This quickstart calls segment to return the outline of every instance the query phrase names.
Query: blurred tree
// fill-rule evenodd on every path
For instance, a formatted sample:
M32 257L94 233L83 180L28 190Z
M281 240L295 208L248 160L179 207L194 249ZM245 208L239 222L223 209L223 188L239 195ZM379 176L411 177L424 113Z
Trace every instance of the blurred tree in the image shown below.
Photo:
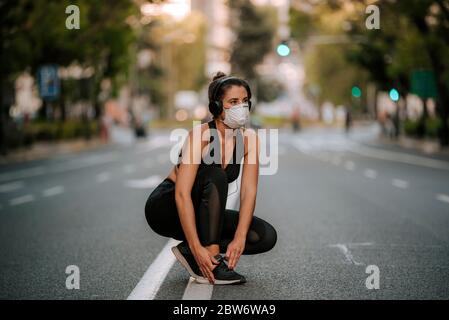
M255 79L257 75L255 69L256 64L261 63L266 54L272 50L276 26L275 18L273 18L273 12L266 8L254 6L250 0L227 0L231 9L231 27L235 34L235 40L232 48L231 57L232 73L241 75L249 79Z
M205 76L206 48L205 49L206 23L204 18L200 13L193 12L180 21L176 21L172 18L168 16L162 16L155 20L153 26L142 36L142 45L152 49L155 59L147 72L141 73L141 78L144 82L149 84L153 93L152 96L153 102L160 107L160 114L163 118L168 117L173 105L173 99L176 92L180 90L187 90L200 91L207 80ZM158 78L157 82L155 78L149 79L150 73Z
M437 112L442 121L439 136L441 145L445 146L449 145L449 58L449 0L411 0L406 2L402 1L383 1L376 2L382 15L381 29L368 31L363 28L363 21L358 20L358 27L351 32L363 33L367 37L367 41L361 43L356 53L352 53L354 60L369 71L380 87L393 83L399 90L400 94L404 96L410 92L410 85L409 81L412 71L419 69L431 69L435 75L438 93L437 104ZM427 112L424 111L420 125L425 126ZM368 1L358 1L366 5ZM424 135L425 127L422 131Z
M357 112L365 111L364 104L366 94L359 99L354 100L351 94L352 87L356 84L361 87L364 93L368 76L361 69L347 61L346 52L355 45L348 39L344 39L344 32L345 22L349 13L342 9L338 9L333 2L314 2L309 6L304 6L304 2L299 2L290 8L290 25L292 37L299 43L304 59L307 78L305 87L312 91L317 91L312 95L319 108L324 101L329 101L336 105L341 104L354 107Z

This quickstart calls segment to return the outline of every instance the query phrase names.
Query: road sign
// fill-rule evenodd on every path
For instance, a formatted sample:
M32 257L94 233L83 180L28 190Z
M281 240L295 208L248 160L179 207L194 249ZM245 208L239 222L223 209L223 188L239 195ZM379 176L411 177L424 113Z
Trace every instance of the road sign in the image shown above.
M45 100L49 101L54 100L58 98L60 94L60 80L58 76L58 65L42 65L38 70L38 84L40 97Z
M412 72L411 79L411 92L417 95L422 98L437 98L437 91L436 84L433 72L429 70L418 70Z

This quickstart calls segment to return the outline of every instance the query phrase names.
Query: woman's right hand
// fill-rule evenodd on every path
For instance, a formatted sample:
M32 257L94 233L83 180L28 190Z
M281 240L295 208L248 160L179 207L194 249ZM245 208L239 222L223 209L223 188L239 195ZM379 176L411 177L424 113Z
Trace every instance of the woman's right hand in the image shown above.
M197 248L192 250L192 252L198 265L200 269L203 274L203 276L207 278L211 284L214 284L215 279L212 271L214 268L214 264L216 265L220 263L213 257L213 256L205 247L201 246Z

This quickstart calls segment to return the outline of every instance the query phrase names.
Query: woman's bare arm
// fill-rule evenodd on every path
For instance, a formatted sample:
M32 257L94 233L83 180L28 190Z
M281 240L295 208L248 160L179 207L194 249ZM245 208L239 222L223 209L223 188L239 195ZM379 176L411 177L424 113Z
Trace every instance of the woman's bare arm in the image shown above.
M190 132L182 151L183 154L177 175L175 189L175 200L181 224L189 246L194 256L203 275L208 278L210 283L214 283L213 265L218 263L213 256L201 243L197 232L195 214L191 195L191 191L195 180L202 154L201 127L196 127ZM200 135L195 134L195 130L198 130Z
M246 238L253 216L256 203L259 169L259 141L257 135L254 131L247 130L245 136L245 143L247 152L245 153L241 183L240 202L239 220L233 241L228 246L226 256L229 261L229 268L234 269L244 249Z
M183 147L181 163L177 171L175 190L175 200L182 227L188 243L191 248L200 246L201 245L197 234L194 209L191 196L191 192L198 168L201 155L201 143L193 143L194 136L193 132L197 129L193 129L189 134Z

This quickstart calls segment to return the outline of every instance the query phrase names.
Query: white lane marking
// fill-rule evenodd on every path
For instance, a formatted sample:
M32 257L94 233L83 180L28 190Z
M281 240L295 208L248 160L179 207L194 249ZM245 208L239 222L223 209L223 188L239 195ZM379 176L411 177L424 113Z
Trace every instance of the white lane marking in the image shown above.
M365 156L378 159L399 162L407 164L422 166L437 169L449 170L449 163L444 161L432 159L424 157L416 156L408 154L377 149L368 147L356 146L358 147L351 148L350 151Z
M110 180L110 173L106 172L103 172L99 174L96 177L96 181L99 183L103 183L109 180Z
M146 143L139 147L135 154L138 155L149 152L161 147L170 145L170 140L168 136L166 137L159 137L153 138L150 142Z
M375 170L371 169L366 169L364 172L364 176L371 179L375 179L377 176L377 172Z
M49 197L54 196L60 194L62 194L64 191L64 187L62 186L57 186L50 188L43 191L43 196L45 197Z
M405 189L407 189L409 187L409 183L407 181L399 179L393 179L392 181L392 185L398 188Z
M449 195L443 194L438 194L436 197L437 200L447 203L449 203Z
M75 170L116 161L118 158L118 154L114 152L104 154L96 155L81 159L71 160L68 162L56 165L53 164L47 168L42 166L34 167L26 169L18 170L11 172L0 174L0 182L25 178L28 178L45 174L50 173L64 173L68 171Z
M0 174L0 182L18 179L31 177L44 174L45 172L45 168L41 166L37 167L34 167L26 169L18 170L2 174Z
M341 159L338 157L334 157L332 160L332 164L337 165L335 166L339 166L341 163Z
M168 155L163 154L159 154L161 155L158 155L157 160L160 164L164 163L169 162L169 158Z
M4 193L13 191L23 188L24 184L23 181L16 181L14 182L8 183L0 185L0 193Z
M278 155L285 155L287 153L287 149L283 146L279 145L278 148Z
M190 277L189 281L183 295L182 300L210 300L212 296L214 286L210 284L201 284L196 282L194 278Z
M123 168L124 172L127 174L133 173L137 170L136 169L134 165L125 165Z
M148 160L143 161L142 163L143 167L147 169L152 168L154 164L153 161L148 159Z
M154 261L147 270L139 282L128 297L127 300L153 300L155 297L166 276L176 260L176 259L171 250L171 247L176 246L180 241L170 239Z
M129 180L125 182L125 186L130 188L141 189L146 189L153 188L160 184L161 183L163 179L159 176L158 175L154 175L144 179Z
M357 265L358 266L363 265L365 264L355 261L355 260L352 255L352 254L348 248L345 244L334 244L329 246L332 247L339 249L342 252L345 257L346 261L351 264Z
M13 206L23 204L29 202L31 202L35 200L34 196L30 194L28 194L26 195L11 199L10 201L10 205Z
M346 161L345 164L345 169L349 171L353 171L355 169L355 165L354 162L350 161Z

